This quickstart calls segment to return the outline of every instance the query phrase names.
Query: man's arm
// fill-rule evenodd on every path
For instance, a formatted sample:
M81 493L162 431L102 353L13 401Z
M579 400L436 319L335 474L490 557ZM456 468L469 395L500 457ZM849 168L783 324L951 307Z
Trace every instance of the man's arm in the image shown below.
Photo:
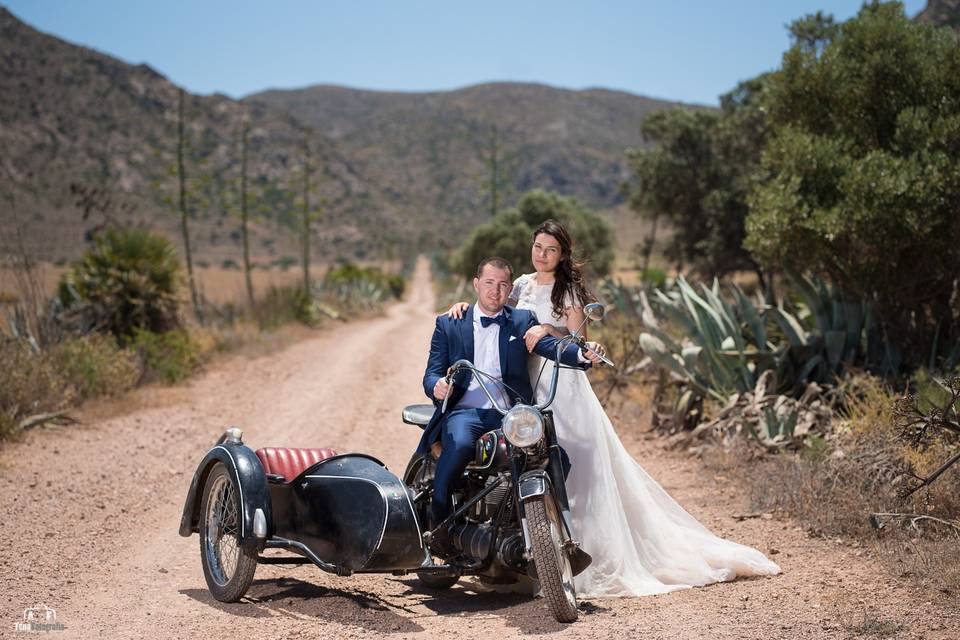
M560 362L565 365L587 369L593 364L589 361L585 362L581 361L579 357L579 346L575 344L569 344L561 353ZM551 335L546 335L538 341L534 347L534 352L543 357L552 360L556 360L556 349L559 339ZM524 330L525 332L540 323L532 312L528 323Z
M446 335L441 325L441 321L445 316L437 317L434 333L431 339L430 352L423 380L423 388L428 398L435 401L434 389L438 381L446 376L446 372L450 365L448 345Z

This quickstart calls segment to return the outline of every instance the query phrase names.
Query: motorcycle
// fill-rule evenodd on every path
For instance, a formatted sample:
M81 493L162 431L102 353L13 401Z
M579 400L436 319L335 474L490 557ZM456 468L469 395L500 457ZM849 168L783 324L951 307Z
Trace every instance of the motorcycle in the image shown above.
M433 494L433 473L437 462L431 454L413 455L401 480L374 457L359 453L338 454L331 449L262 448L254 452L243 443L240 429L229 428L202 459L192 479L183 510L179 532L184 538L199 533L201 562L207 587L218 601L238 602L249 588L258 564L312 564L339 577L359 573L415 574L430 589L451 588L463 575L473 575L487 584L510 584L530 577L538 582L551 613L560 622L574 622L578 616L573 578L592 562L575 538L565 489L561 455L549 406L555 398L560 366L554 367L548 396L543 403L502 408L486 385L495 379L462 359L448 370L448 382L462 370L477 376L483 391L503 417L502 426L485 434L477 441L475 459L467 468L453 497L453 513L428 531L423 531ZM434 405L412 405L403 409L403 422L424 427L433 413ZM441 529L447 529L457 551L451 558L433 553L429 544ZM579 329L558 342L557 355L572 342L588 349ZM586 305L584 322L603 318L603 305ZM292 555L261 555L265 549L284 549Z

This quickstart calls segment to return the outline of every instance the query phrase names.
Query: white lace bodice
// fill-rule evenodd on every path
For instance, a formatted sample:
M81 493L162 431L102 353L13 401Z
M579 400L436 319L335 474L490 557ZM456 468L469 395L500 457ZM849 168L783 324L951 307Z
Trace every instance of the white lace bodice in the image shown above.
M533 311L541 323L547 323L560 326L565 324L563 317L555 315L551 299L553 287L553 283L547 284L539 284L536 279L536 273L522 275L515 279L511 297L518 300L517 308L526 309ZM564 309L573 306L573 301L568 293L564 301Z

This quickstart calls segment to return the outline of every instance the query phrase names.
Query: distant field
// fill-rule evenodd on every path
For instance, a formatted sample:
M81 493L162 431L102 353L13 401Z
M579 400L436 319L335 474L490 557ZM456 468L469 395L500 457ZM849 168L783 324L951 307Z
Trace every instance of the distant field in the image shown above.
M638 249L649 233L651 224L649 220L642 217L625 205L616 208L600 211L600 215L609 222L614 231L615 257L612 275L628 284L636 284L639 280L638 268L640 261ZM664 268L670 272L662 252L663 243L670 235L670 229L661 222L650 265Z
M216 304L243 303L246 297L243 270L217 267L207 267L195 269L198 290L208 299ZM268 269L256 268L251 271L255 294L259 296L271 286L283 286L299 283L302 279L302 270L298 267L291 267L285 270L278 267L273 267ZM48 263L39 263L35 271L36 278L46 296L52 296L62 275L70 269L64 266L58 266ZM17 302L21 296L15 273L8 268L0 268L0 307ZM327 265L318 265L311 268L312 279L321 279L328 269ZM395 262L376 264L386 270L397 271L400 265ZM185 301L189 296L185 289L183 294ZM363 267L372 265L364 262Z

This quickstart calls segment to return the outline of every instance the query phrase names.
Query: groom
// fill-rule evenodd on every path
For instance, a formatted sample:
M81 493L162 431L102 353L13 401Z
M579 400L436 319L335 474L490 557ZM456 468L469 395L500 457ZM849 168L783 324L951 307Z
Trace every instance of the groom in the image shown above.
M478 301L468 309L462 319L438 317L423 382L424 390L437 407L423 434L417 452L426 455L437 441L443 445L435 473L432 507L433 527L449 516L451 489L474 456L476 440L485 433L500 426L502 416L491 404L473 374L461 370L449 386L445 379L448 368L459 359L468 359L479 369L504 382L513 392L504 391L499 385L487 384L502 407L512 406L516 400L531 404L533 395L528 373L524 334L540 323L532 312L505 306L512 288L512 268L503 258L487 258L479 264L473 283ZM600 359L592 351L587 355L582 354L578 346L571 344L561 354L562 364L586 368ZM557 339L548 335L538 341L533 351L546 358L555 359ZM448 532L442 531L434 538L440 551L451 551ZM447 411L441 412L443 399L449 395ZM599 350L597 343L587 343L591 348Z

